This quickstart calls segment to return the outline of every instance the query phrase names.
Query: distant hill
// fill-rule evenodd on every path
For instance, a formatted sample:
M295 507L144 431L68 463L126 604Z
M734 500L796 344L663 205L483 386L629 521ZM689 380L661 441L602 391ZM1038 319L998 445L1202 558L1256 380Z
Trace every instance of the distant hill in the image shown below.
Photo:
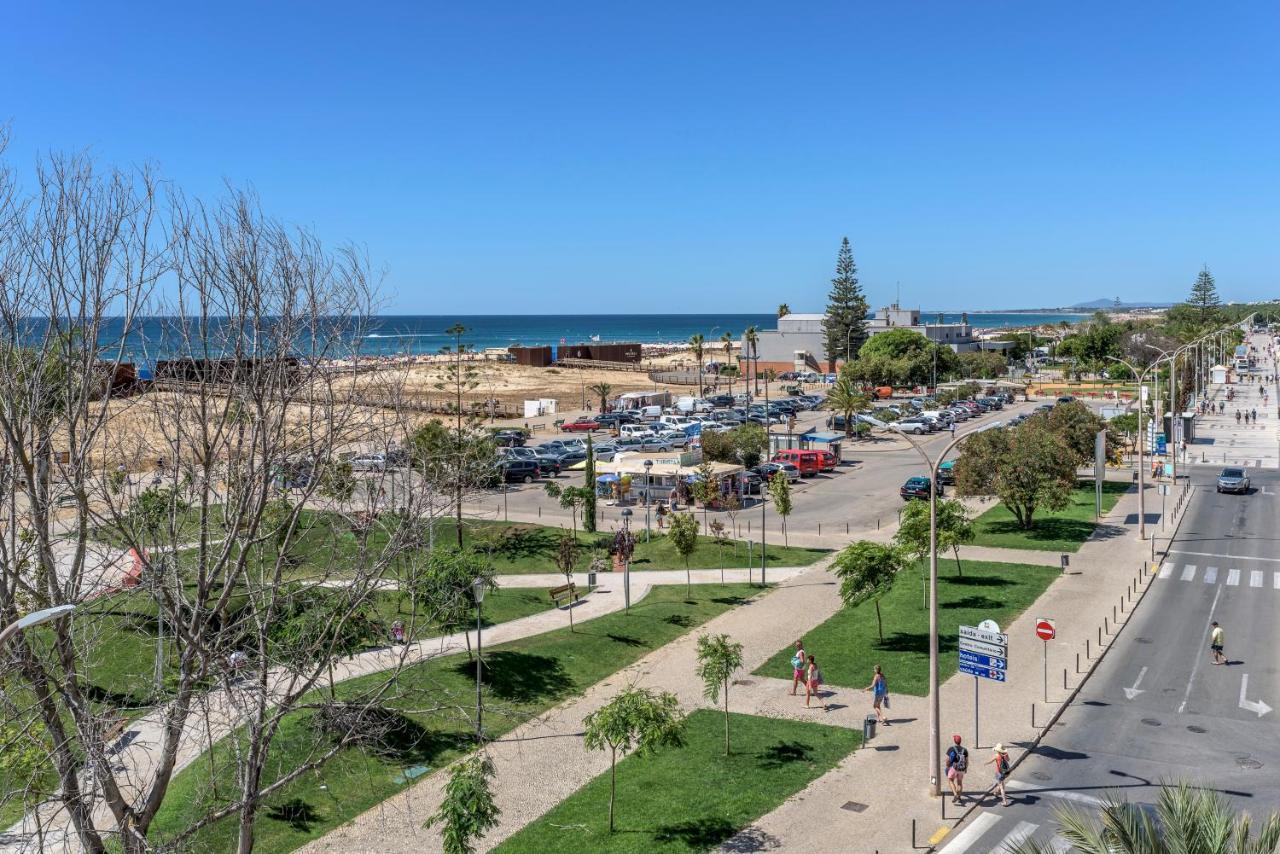
M1170 308L1175 303L1165 302L1121 302L1117 304L1114 298L1102 298L1069 306L1070 309L1079 310L1133 309L1140 308Z

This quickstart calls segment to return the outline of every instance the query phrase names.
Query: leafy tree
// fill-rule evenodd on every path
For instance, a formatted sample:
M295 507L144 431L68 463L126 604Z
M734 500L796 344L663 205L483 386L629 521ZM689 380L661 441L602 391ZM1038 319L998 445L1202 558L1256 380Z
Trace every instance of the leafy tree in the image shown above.
M930 385L935 377L954 376L959 370L958 356L950 347L933 342L920 333L904 328L895 328L872 336L862 347L852 373L853 379L874 384L907 385Z
M691 574L689 564L689 558L698 546L699 525L693 512L672 513L670 519L668 536L677 552L685 560L687 587L686 594L687 598L691 598Z
M709 506L719 498L720 492L718 479L714 473L714 469L711 461L705 460L697 467L697 473L693 488L694 497L702 504L704 512L704 528L709 531Z
M324 497L340 502L349 501L354 494L356 486L353 469L349 461L334 461L323 467L317 486L317 491Z
M951 549L955 560L958 576L962 576L962 568L958 553L959 546L973 542L975 535L972 520L964 504L956 500L937 500L936 507L937 546L939 550ZM921 501L913 501L904 506L899 527L893 540L907 553L919 561L929 556L930 548L929 503Z
M735 464L740 462L748 468L758 464L767 447L768 440L763 426L753 423L748 423L723 432L706 432L701 436L703 456L705 460Z
M706 340L704 334L699 333L692 335L689 341L691 351L698 365L698 385L699 397L702 397L704 393L703 384L703 364Z
M1086 854L1181 854L1185 852L1202 852L1206 854L1271 854L1280 848L1280 814L1272 813L1262 822L1258 833L1253 834L1253 824L1248 814L1240 814L1214 791L1180 781L1175 785L1161 785L1154 818L1146 807L1112 796L1099 808L1097 816L1076 808L1058 809L1055 814L1060 836L1076 851ZM1017 854L1050 854L1058 849L1050 844L1029 840L1012 849Z
M835 275L832 281L824 322L825 348L830 372L834 371L838 359L849 363L856 357L863 343L867 340L866 321L869 306L857 279L857 270L848 238L844 237L838 252Z
M1218 295L1214 278L1206 265L1198 275L1187 302L1198 314L1199 321L1203 324L1209 322L1215 318L1221 306L1221 301Z
M607 412L608 400L614 389L612 385L606 382L600 382L587 387L587 391L598 398L600 402L599 411L601 413Z
M732 677L743 665L743 644L732 641L728 634L708 635L699 636L697 643L697 672L704 684L704 696L712 702L718 702L722 691L725 720L725 756L731 755L730 739L729 690Z
M406 447L412 465L425 481L443 493L453 497L458 548L462 548L464 529L461 498L469 490L492 482L496 479L495 452L492 437L481 430L476 419L463 419L460 412L452 429L437 421L429 421L409 436ZM459 381L460 387L468 384Z
M876 609L879 642L884 643L882 620L879 599L891 589L896 574L904 568L904 558L899 549L888 545L866 541L859 541L845 548L836 558L833 565L834 573L841 579L840 596L845 605L851 607L869 599L873 601Z
M1079 401L1074 401L1057 405L1049 412L1036 415L1034 419L1045 419L1050 430L1063 439L1069 449L1077 467L1091 464L1095 455L1095 438L1098 431L1107 429L1107 423L1091 409ZM1108 429L1107 443L1107 457L1114 457L1118 443Z
M619 751L625 753L633 750L640 755L649 754L664 746L680 747L684 745L684 722L676 695L668 692L657 693L646 689L632 687L624 690L611 701L584 718L584 747L593 750L609 749L611 756L609 812L609 828L611 833L615 830L616 762Z
M574 568L577 557L578 546L575 537L560 536L555 557L555 562L558 568L564 576L566 585L571 585ZM574 631L573 601L570 601L568 609L571 633Z
M790 545L787 536L787 517L791 514L793 507L790 484L785 474L779 470L768 482L768 488L775 510L781 519L782 531L784 535L784 545Z
M854 372L851 364L846 364L841 369L835 383L827 395L827 406L843 416L846 438L852 437L854 430L855 414L866 409L870 404L870 396L860 389L854 377Z
M710 522L709 530L717 547L719 556L723 565L723 552L726 545L729 545L730 541L728 534L730 528L722 521L718 519ZM723 583L724 577L723 568L721 569Z
M791 310L787 303L783 303L778 306L777 313L778 318L780 319L790 314Z
M454 764L449 772L449 779L444 788L444 797L436 812L425 822L424 828L440 827L444 854L475 854L474 842L497 825L501 813L493 796L491 782L495 769L491 758L486 754L477 753Z
M352 656L382 634L375 614L367 602L359 602L354 608L339 589L308 588L288 597L280 615L267 626L267 634L278 656L295 668L315 663L324 663L328 668L330 698L336 697L332 663L336 657Z
M1035 513L1042 508L1057 510L1067 507L1076 479L1075 454L1064 440L1050 429L1046 419L1032 418L1015 429L985 430L968 438L955 465L957 490L962 495L997 495L1013 515L1022 530L1033 528Z
M1007 367L1005 357L998 353L989 351L975 351L957 354L957 359L960 373L966 377L975 377L985 379L994 379L1007 374Z
M595 533L597 529L597 506L595 454L591 437L589 433L586 438L586 456L583 488L588 491L582 506L584 531L588 533Z
M410 568L403 586L416 608L447 632L469 628L474 621L476 605L473 584L480 578L490 590L495 586L493 568L486 556L470 549L459 550L438 546L426 554L425 563ZM469 659L470 657L469 633L466 638Z
M583 509L584 513L586 505L594 499L595 495L594 489L589 486L562 486L549 480L544 486L544 490L548 496L559 500L560 506L564 509L570 510L574 543L577 541L576 532L576 522L579 509Z

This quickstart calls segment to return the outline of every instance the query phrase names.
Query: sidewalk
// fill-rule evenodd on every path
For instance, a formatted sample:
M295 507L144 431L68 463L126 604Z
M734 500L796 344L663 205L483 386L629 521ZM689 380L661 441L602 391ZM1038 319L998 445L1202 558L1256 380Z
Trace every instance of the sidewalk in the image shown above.
M1138 540L1131 525L1124 536L1090 539L1072 558L1070 571L1052 584L1034 607L1002 630L1010 636L1008 682L980 681L980 742L974 744L974 678L958 673L941 686L940 738L944 752L953 733L961 734L970 752L971 770L965 789L971 792L987 789L993 781L983 764L997 740L1010 747L1014 761L1033 745L1039 731L1086 675L1076 672L1076 654L1083 672L1098 655L1097 637L1105 617L1110 631L1102 634L1104 644L1115 630L1112 613L1143 568L1150 545ZM918 830L917 845L927 848L931 836L939 843L963 810L929 794L927 697L892 696L892 727L879 729L871 746L852 755L800 793L725 844L721 850L737 851L760 850L773 840L789 850L832 851L832 840L858 838L859 850L910 851L913 819ZM1126 493L1102 522L1117 526L1136 516L1137 493ZM1054 619L1058 637L1046 645L1033 632L1039 617ZM1049 703L1044 702L1044 658L1047 653ZM855 811L842 808L850 802L866 806ZM1012 552L1006 560L1023 560L1022 552ZM1055 564L1058 555L1045 553ZM1067 689L1062 688L1065 668Z

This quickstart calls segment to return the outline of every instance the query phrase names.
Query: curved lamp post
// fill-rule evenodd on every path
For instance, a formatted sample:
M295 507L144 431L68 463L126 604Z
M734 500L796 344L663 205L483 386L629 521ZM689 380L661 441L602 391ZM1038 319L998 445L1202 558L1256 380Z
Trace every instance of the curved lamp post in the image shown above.
M12 623L0 630L0 649L14 635L18 632L59 618L67 615L75 610L76 605L60 605L30 613L21 617Z
M476 657L476 735L478 741L483 741L482 710L482 634L481 607L486 591L486 581L481 578L477 578L473 581L472 588L473 595L476 605L476 622L477 634Z
M1003 426L1001 422L993 422L953 438L936 458L930 458L926 451L905 433L900 433L925 462L929 469L930 494L929 629L929 774L931 795L941 795L941 763L938 618L937 594L938 578L937 547L937 516L936 511L938 466L955 447L973 435Z
M1124 365L1138 378L1138 428L1137 446L1138 450L1139 520L1139 534L1140 540L1146 540L1145 525L1145 466L1143 458L1143 440L1144 434L1142 421L1144 411L1141 390L1144 386L1146 376L1161 360L1153 362L1140 372L1130 362L1114 357L1106 357L1111 361Z

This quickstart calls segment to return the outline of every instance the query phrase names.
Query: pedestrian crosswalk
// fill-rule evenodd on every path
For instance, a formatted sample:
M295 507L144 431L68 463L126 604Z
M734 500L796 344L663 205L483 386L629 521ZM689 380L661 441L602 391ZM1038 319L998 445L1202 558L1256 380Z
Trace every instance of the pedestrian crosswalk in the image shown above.
M1030 840L1034 840L1057 854L1065 854L1073 849L1067 841L1057 833L1057 824L1046 810L1020 810L1010 813L986 810L972 817L940 850L945 854L965 854L970 851L979 852L1011 852ZM1011 801L1030 796L1035 800L1065 801L1095 809L1106 803L1097 790L1056 789L1010 780L1006 785Z
M1181 582L1194 582L1198 579L1205 584L1213 585L1218 583L1221 570L1216 566L1199 566L1195 564L1181 564L1175 561L1167 561L1161 564L1157 572L1157 579L1175 579ZM1267 570L1232 568L1228 567L1225 572L1225 586L1232 587L1265 589L1269 586L1273 590L1280 591L1280 570Z

